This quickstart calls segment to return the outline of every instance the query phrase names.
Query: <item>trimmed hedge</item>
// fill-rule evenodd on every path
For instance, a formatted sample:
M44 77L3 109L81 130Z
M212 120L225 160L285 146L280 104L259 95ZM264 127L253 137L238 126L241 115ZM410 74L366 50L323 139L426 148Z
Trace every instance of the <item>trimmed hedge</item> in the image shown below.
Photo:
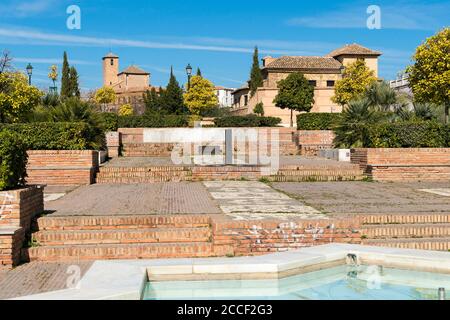
M189 116L179 115L166 115L150 114L146 114L142 116L118 116L118 128L153 128L176 127L189 127Z
M18 134L7 131L0 131L0 191L12 189L25 184L27 157L27 148Z
M22 139L28 150L79 150L96 149L98 142L97 143L98 138L96 129L83 122L37 122L33 123L9 124L0 125L0 131L8 131L17 133Z
M271 117L265 117L254 115L247 115L245 116L228 116L220 118L215 118L215 123L217 127L274 127L278 126L281 122L281 118Z
M368 148L417 148L424 147L435 148L450 147L450 127L434 121L410 121L412 122L381 123L368 126L364 129L364 146Z
M305 113L297 115L297 130L332 130L334 126L341 118L341 113Z
M117 131L119 118L118 114L110 112L105 112L103 113L99 113L102 126L104 131L108 132L109 131Z

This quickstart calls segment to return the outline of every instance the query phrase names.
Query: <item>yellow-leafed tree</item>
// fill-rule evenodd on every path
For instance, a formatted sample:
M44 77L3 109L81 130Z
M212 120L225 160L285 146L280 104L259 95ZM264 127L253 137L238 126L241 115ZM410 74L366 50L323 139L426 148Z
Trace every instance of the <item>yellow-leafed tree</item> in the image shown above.
M191 79L190 87L187 93L184 94L184 102L192 114L196 115L200 115L202 111L208 110L218 105L218 101L217 97L215 93L214 86L211 82L203 77L199 76L193 76Z
M368 68L366 64L361 58L356 61L346 66L343 74L343 78L336 82L335 90L335 94L332 98L332 101L342 106L346 106L350 102L358 99L362 97L366 92L369 86L377 80L373 71Z
M446 122L449 123L450 93L450 28L446 27L435 35L429 38L421 45L417 49L413 58L414 64L406 69L409 74L409 80L410 86L414 94L414 99L419 102L429 103L433 103L437 105L445 105L445 110Z
M119 116L130 116L134 114L134 110L132 106L129 104L123 104L119 109L119 113L118 111Z
M23 73L17 72L2 72L0 75L0 123L5 122L11 122L13 123L23 121L39 103L43 93L37 88L28 84L28 79Z

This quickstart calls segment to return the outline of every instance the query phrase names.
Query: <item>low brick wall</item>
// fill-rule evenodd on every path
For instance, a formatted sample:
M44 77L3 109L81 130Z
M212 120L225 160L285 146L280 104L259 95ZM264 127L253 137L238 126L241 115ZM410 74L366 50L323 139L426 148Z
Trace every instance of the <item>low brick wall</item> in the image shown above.
M279 220L245 221L221 221L221 218L212 219L213 237L213 242L216 249L223 247L222 251L233 249L235 256L257 255L290 250L336 242L341 243L361 244L360 223L359 218L347 218L330 220L324 219L313 220L291 219L288 221Z
M351 149L351 162L359 165L366 175L376 181L450 181L450 148L376 148L372 149Z
M298 144L300 148L300 154L303 155L313 156L317 156L320 150L333 148L333 142L335 135L333 131L329 130L300 130L297 132L298 140Z
M34 184L63 185L87 185L95 182L95 176L99 166L99 159L97 151L87 150L54 150L46 151L38 150L36 151L28 151L27 178L27 184Z
M34 217L44 211L43 191L43 187L33 186L16 190L0 192L0 268L10 268L20 263L20 252L26 240L31 228L31 222Z

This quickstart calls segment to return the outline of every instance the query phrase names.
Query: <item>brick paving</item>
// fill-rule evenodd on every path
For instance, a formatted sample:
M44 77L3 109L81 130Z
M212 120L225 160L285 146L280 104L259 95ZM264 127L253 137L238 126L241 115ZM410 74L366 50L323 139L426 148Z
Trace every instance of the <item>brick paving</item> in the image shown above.
M52 214L56 216L79 215L122 215L145 214L210 214L221 213L217 203L211 197L205 188L201 183L186 182L176 183L167 183L116 185L101 184L81 187L69 193L61 199L46 203L45 209L51 212L56 211Z
M450 212L450 197L429 193L420 190L423 189L437 189L448 188L449 183L439 182L405 183L385 183L351 182L340 183L328 182L316 182L312 183L274 183L273 187L297 198L309 205L324 212L335 214L339 214L348 213L352 214L379 213L399 214L404 213L408 214L421 213L446 213Z
M85 274L92 264L92 261L82 261L78 262L53 263L47 262L36 262L25 264L7 272L0 272L0 299L9 299L24 296L65 289L67 288L67 279L72 273L68 273L68 268L74 265L80 267L81 277Z
M118 157L120 158L115 158L104 164L101 166L114 168L121 167L141 167L164 166L179 166L174 164L173 163L170 157ZM322 166L326 166L339 168L343 168L352 167L352 164L344 162L340 162L323 158L312 157L302 156L280 156L280 167L287 166L315 166L313 167Z

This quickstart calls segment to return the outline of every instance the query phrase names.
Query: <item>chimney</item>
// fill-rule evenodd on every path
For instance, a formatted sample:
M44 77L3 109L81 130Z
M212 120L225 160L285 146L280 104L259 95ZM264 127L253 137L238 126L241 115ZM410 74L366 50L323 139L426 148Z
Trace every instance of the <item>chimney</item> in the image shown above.
M265 67L275 60L277 59L270 56L265 56L267 57L262 58L263 63L263 67Z

